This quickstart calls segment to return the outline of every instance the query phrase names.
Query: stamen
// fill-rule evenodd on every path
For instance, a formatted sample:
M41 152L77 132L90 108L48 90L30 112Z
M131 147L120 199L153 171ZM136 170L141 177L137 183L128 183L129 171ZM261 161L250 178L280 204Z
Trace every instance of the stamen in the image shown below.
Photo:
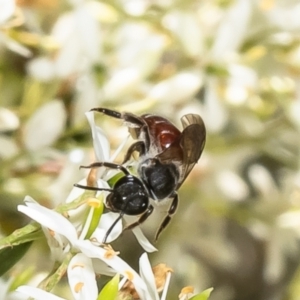
M87 199L87 204L92 207L95 208L96 208L100 207L101 203L102 202L98 199L93 197Z
M134 277L134 276L131 271L125 271L125 273L129 281L132 281Z
M74 290L76 293L79 293L84 285L84 283L83 282L79 282L75 285Z
M155 279L155 281L156 287L158 292L161 292L163 289L166 283L166 279L168 275L168 274L173 272L173 270L165 264L163 263L157 265L152 268Z
M49 229L48 230L50 235L53 237L55 236L55 232L53 230Z
M77 267L79 267L84 268L85 266L86 265L79 263L74 264L72 265L72 269L73 269Z
M194 293L194 287L192 286L187 286L183 288L182 287L181 293L179 295L179 299L182 300L189 299L191 295L192 296Z
M105 252L104 257L107 259L111 259L117 255L121 254L120 253L119 251L114 251L114 249L109 245L105 245L104 248L106 250L106 254Z

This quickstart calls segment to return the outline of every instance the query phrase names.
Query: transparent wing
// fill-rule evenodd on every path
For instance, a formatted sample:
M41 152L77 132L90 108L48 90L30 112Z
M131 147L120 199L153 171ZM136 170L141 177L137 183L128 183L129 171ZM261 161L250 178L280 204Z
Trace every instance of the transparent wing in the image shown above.
M184 128L179 138L168 148L157 156L162 163L169 163L178 161L182 163L181 167L181 176L178 183L177 188L178 189L184 181L192 169L199 159L203 151L205 145L206 135L206 131L204 123L202 119L199 115L195 114L187 114L180 119Z
M183 150L183 157L182 174L177 188L179 188L193 168L199 159L203 151L205 145L206 137L206 131L204 123L202 119L199 115L193 114L189 114L182 117L181 121L183 125L184 129L182 133L180 141L180 145Z

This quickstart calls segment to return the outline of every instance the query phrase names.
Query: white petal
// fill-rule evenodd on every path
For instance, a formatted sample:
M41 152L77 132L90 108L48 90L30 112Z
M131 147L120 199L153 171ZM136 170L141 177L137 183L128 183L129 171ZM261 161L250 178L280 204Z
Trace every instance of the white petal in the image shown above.
M72 258L68 266L68 279L69 283L74 299L79 300L91 299L96 299L98 295L98 291L97 286L95 275L92 264L91 259L87 257L83 254L79 253ZM75 289L82 284L82 287L78 290Z
M180 102L184 99L188 99L194 96L202 85L202 80L201 75L196 73L190 72L183 72L178 74L177 74L170 78L159 83L155 86L153 88L148 95L147 98L158 101L163 102L172 102L172 104L177 103L175 102Z
M33 59L28 63L27 68L28 73L37 80L46 82L51 80L53 79L55 74L54 65L53 61L51 60L47 57L38 57L34 59Z
M99 101L99 89L96 82L94 77L89 73L85 73L81 75L79 73L76 85L76 92L73 112L72 117L72 124L75 126L79 126L85 119L85 112L98 105Z
M299 17L300 11L300 7L299 3L297 3L299 1L294 1L295 3L287 4L282 1L282 4L277 4L273 6L274 7L267 12L266 11L266 15L271 23L271 26L275 26L280 28L282 30L291 32L299 30L300 26L300 21Z
M128 278L129 276L134 285L137 292L143 300L144 299L151 300L151 298L146 285L140 276L124 261L116 255L112 257L106 258L107 250L100 247L95 246L88 240L78 240L75 246L81 250L81 252L91 258L98 258L106 263L111 267L117 272Z
M248 187L241 177L240 177L234 172L229 170L225 170L219 172L216 179L217 183L226 197L235 201L243 200L244 199L248 196L249 192Z
M274 197L278 192L278 188L275 183L273 178L268 170L263 166L258 164L255 164L250 167L249 172L249 178L256 189L257 190L266 198L264 199L270 199L270 195L272 195L272 199L274 199Z
M77 187L73 187L65 202L68 203L72 202L82 195L84 193L84 189L79 188ZM83 179L78 182L78 184L85 185L86 185L86 178Z
M47 240L48 245L51 253L51 257L53 261L57 261L58 262L63 261L64 257L65 259L65 255L69 250L69 242L65 237L61 235L56 233L50 232L48 228L44 227L42 227L42 229Z
M116 72L105 85L103 89L104 89L104 94L106 98L113 99L123 97L133 92L140 85L141 79L141 75L139 71L135 68L127 68Z
M92 233L92 238L95 238L97 241L102 242L107 231L113 223L119 216L119 214L110 212L109 213L103 214L101 217L100 222L97 228L93 234ZM108 237L106 243L110 243L119 237L122 232L122 220L119 220L119 221L114 227Z
M94 113L92 112L87 112L86 115L92 131L92 135L93 139L94 149L97 161L107 161L109 160L109 156L110 148L109 142L103 130L95 125L94 117Z
M206 95L205 104L203 108L203 116L206 127L208 131L216 133L223 129L229 118L228 113L220 99L217 92L217 83L214 79L210 79L207 84L207 91Z
M150 295L151 293L152 299L158 300L159 298L156 287L154 275L149 261L147 253L143 253L140 258L139 263L140 271L140 275L144 281L147 285Z
M82 59L83 59L80 47L80 42L79 42L75 32L71 32L73 33L68 37L67 41L63 44L58 53L55 59L54 63L55 69L55 73L61 78L65 78L75 73L81 68L83 63Z
M29 286L21 286L16 289L17 292L25 294L28 296L32 297L37 300L65 300L65 299L54 295L41 289Z
M232 54L236 52L243 41L246 35L248 29L248 25L251 17L252 9L252 5L251 1L245 0L237 0L228 10L223 21L220 23L218 31L216 35L215 41L211 51L212 58L217 61L223 60L227 58Z
M0 0L0 24L3 23L12 16L15 10L15 1L13 0Z
M153 252L157 251L157 248L154 247L145 236L139 226L138 226L133 229L132 230L132 231L140 245L142 246L145 251L149 252ZM132 216L128 216L126 215L122 218L124 218L127 224L130 224L136 220L136 217L135 220Z
M97 62L101 54L101 47L100 49L101 42L100 38L101 34L99 28L99 23L93 16L87 8L82 5L75 10L74 15L75 22L76 26L75 30L77 34L77 38L79 39L81 48L87 56L92 62Z
M27 196L25 198L25 204L28 206L20 205L18 207L18 211L22 212L43 226L48 228L64 236L73 244L77 238L77 234L75 229L71 223L64 217L60 214L54 211L42 206L35 201L31 197Z
M114 276L116 273L116 271L110 267L104 262L101 260L94 258L92 258L92 261L94 269L96 274L100 274L108 276Z
M4 135L3 135L1 136L0 137L0 156L4 159L9 159L9 158L14 156L18 154L16 153L19 153L19 149L15 139L11 137L8 137Z
M30 150L36 150L46 146L48 146L55 142L63 131L65 125L66 119L66 112L62 101L56 100L48 102L39 108L31 117L25 126L24 131L24 135L23 137L26 148Z
M0 131L11 131L16 130L19 126L20 122L18 117L17 116L17 115L7 108L1 107L0 110Z
M60 16L54 25L52 29L51 35L53 39L57 41L57 43L61 44L62 45L67 42L67 41L69 37L72 33L74 26L75 23L73 14L71 13L67 13Z
M109 161L115 161L115 160L117 157L119 155L126 144L128 140L130 137L130 135L128 135L118 147L114 152Z
M185 52L189 56L200 56L203 49L204 43L204 39L203 37L204 33L202 29L201 31L201 26L199 26L198 17L195 12L176 11L166 15L166 16L163 20L164 25L174 32L180 40Z
M28 57L32 56L32 53L29 49L25 47L21 44L17 42L8 36L4 35L1 33L0 32L0 37L5 44L7 48L11 50L12 51L24 56L24 57Z

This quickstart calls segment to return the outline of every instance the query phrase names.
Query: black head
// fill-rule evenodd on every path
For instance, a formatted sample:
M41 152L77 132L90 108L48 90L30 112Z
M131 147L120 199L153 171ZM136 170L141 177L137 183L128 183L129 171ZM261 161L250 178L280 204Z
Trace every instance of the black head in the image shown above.
M143 184L137 177L130 175L126 175L117 181L113 188L113 191L107 196L106 203L110 210L116 212L122 212L128 215L138 215L146 211L149 205L149 196L147 191Z
M154 158L155 159L148 159L141 163L139 167L139 174L141 178L151 193L154 199L161 200L166 198L174 194L179 178L179 173L177 168L175 164L171 163L167 164L162 164L158 159Z

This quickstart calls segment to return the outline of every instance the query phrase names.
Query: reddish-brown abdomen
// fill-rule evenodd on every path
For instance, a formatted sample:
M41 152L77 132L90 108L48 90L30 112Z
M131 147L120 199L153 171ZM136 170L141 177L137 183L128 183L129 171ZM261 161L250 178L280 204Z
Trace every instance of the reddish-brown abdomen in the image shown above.
M181 133L173 124L163 117L146 114L148 115L143 115L142 117L145 121L147 123L151 139L151 142L155 144L161 151L165 150L167 148L177 140L180 138Z

